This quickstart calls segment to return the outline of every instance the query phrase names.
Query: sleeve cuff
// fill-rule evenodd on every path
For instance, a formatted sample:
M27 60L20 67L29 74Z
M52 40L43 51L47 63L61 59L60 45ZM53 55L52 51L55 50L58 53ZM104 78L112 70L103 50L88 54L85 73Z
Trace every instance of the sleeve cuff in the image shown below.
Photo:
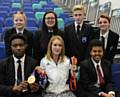
M101 96L102 92L99 92L98 95Z
M108 94L115 96L115 92L113 91L109 91Z

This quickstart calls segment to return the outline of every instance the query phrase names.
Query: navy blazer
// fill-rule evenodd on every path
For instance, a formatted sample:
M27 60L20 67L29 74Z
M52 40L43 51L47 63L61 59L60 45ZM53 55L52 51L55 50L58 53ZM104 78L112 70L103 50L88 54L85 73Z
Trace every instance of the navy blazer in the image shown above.
M77 35L77 33L75 29L75 24L73 24L75 23L71 24L65 27L65 32L64 36L65 35L64 37L65 41L66 55L69 57L76 56L78 60L78 64L83 60L85 59L87 55L88 55L87 50L89 43L94 37L94 31L93 29L89 24L83 23L81 30L79 35Z
M8 56L12 55L11 46L10 45L10 41L9 41L11 36L14 34L17 34L16 29L17 28L12 28L5 31L4 41L5 43L6 56ZM26 50L26 54L30 56L32 55L33 41L33 33L25 29L24 28L23 34L27 39L27 45L28 45Z
M113 60L115 55L117 51L117 48L119 39L119 35L116 33L110 30L109 31L107 43L106 50L105 48L104 54L104 58L108 60L112 63L113 63ZM96 34L96 38L100 39L100 30L97 30Z
M4 96L13 96L11 95L15 96L13 95L14 93L12 91L12 87L14 86L15 82L15 73L14 60L12 56L9 57L5 59L1 60L0 65L0 97L1 95ZM26 81L29 76L30 76L34 69L36 65L35 59L34 61L32 58L26 56L25 58L24 71L24 76Z

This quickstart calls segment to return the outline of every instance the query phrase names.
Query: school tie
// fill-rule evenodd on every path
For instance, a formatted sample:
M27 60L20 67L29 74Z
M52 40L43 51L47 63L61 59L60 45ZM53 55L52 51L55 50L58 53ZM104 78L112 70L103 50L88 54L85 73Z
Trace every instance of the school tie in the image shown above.
M80 32L80 25L77 25L77 33L79 36Z
M101 40L103 44L103 48L105 49L105 39L102 35L101 38Z
M102 86L106 83L105 82L102 76L102 75L99 65L97 65L97 69L99 82L99 85Z
M21 64L21 60L18 60L17 63L18 63L17 76L17 84L19 84L22 80L22 71Z

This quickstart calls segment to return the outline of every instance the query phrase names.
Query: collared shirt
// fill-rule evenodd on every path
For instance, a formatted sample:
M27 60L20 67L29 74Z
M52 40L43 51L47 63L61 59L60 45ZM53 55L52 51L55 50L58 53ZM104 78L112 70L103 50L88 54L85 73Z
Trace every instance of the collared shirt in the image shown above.
M99 65L99 67L103 77L104 77L103 71L101 65L100 66L101 62L100 60L97 64L92 58L92 61L96 70L97 76L97 84L96 82L95 86L99 87L99 83L101 83L99 81L97 69L97 65Z
M75 24L75 30L77 34L77 25L81 25L80 26L80 32L83 24L83 22L80 24L78 24L76 21Z
M53 33L53 30L49 30L48 28L48 33Z
M49 85L46 89L46 92L60 93L64 91L69 90L69 85L67 84L66 83L68 79L69 73L69 71L71 68L70 60L69 59L65 57L64 62L58 62L56 66L56 63L52 60L53 59L49 60L45 57L41 60L40 65L40 67L44 69L48 77Z
M24 29L20 31L16 28L17 35L19 33L23 34Z
M22 82L24 79L24 65L25 59L25 55L20 59L16 58L13 54L14 63L15 69L15 85L17 85L17 73L18 65L19 65L17 61L20 60L21 60L22 73Z
M100 34L100 39L101 41L101 37L102 35L105 39L105 43L104 47L106 48L107 46L107 42L108 38L109 30L103 34L102 33L101 31Z

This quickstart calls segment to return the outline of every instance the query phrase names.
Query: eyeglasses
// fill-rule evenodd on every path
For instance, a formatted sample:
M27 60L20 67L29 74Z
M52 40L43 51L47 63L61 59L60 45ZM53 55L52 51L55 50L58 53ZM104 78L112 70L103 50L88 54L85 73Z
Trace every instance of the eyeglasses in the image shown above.
M51 20L49 19L53 20L56 18L54 17L47 17L44 19Z

